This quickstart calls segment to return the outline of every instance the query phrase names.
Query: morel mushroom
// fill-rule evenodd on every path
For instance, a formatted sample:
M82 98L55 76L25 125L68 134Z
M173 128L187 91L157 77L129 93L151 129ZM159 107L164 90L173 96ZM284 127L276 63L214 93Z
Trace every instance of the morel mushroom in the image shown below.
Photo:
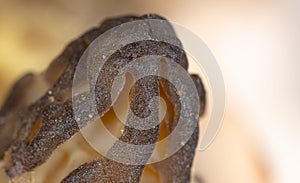
M84 92L76 96L71 95L74 76L78 62L88 47L98 36L111 29L124 23L139 20L156 19L166 20L158 15L150 14L139 17L131 16L109 19L103 22L100 27L92 29L68 45L61 55L56 58L44 72L38 75L28 74L19 80L12 89L0 112L0 156L8 179L17 182L31 181L36 182L133 182L164 182L169 183L177 182L181 183L190 182L192 164L198 140L198 126L199 116L204 112L205 104L205 92L200 78L196 75L190 75L196 87L201 110L195 118L184 122L195 125L195 129L186 143L176 152L167 158L158 162L147 164L151 154L142 155L143 163L135 165L117 162L108 157L120 149L117 142L110 149L107 156L101 155L87 143L79 131L86 127L94 116L89 109L89 101L92 97L90 93ZM97 108L97 113L101 118L106 127L122 142L137 145L152 145L150 149L154 154L155 148L155 143L172 133L178 122L181 108L180 93L175 87L164 78L157 76L148 76L135 82L129 93L129 109L123 109L133 111L135 115L144 118L160 106L149 107L149 101L154 97L161 96L166 102L167 112L161 123L147 130L136 129L130 126L120 124L112 108L115 102L120 102L120 100L112 101L109 93L112 88L112 82L117 75L117 71L136 58L140 58L147 55L159 55L173 60L186 70L188 66L187 58L183 49L162 41L144 40L126 45L111 55L101 70L95 86L95 97ZM87 107L80 120L75 116L73 106L74 101L83 102ZM155 34L155 27L149 26L149 32ZM168 33L176 37L170 25ZM132 116L128 115L126 123L130 122ZM154 119L159 121L157 113ZM126 149L122 151L126 154Z

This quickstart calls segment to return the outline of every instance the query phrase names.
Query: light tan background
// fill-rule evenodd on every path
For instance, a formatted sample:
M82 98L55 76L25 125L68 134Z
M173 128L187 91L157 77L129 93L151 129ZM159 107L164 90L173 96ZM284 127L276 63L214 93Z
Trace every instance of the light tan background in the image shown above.
M189 0L185 1L179 0L131 0L83 1L66 0L40 1L36 0L18 1L14 0L8 1L1 0L0 5L0 102L4 100L9 88L15 80L28 71L39 72L45 68L53 58L59 54L66 44L85 31L101 22L104 18L125 14L132 14L157 13L171 20L187 27L201 37L205 41L216 57L223 72L227 91L227 107L225 115L223 128L213 144L205 152L197 152L194 170L196 174L201 176L204 181L210 183L247 183L272 182L276 183L299 182L300 178L298 172L300 164L299 157L300 152L299 145L300 119L299 115L300 89L299 74L298 69L300 65L298 52L299 48L299 1L273 1L269 0L257 1L230 0L216 1Z

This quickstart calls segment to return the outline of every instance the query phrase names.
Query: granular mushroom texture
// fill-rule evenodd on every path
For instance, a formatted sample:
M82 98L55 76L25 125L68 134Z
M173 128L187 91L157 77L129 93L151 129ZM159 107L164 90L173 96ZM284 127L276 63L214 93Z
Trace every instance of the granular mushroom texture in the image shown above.
M25 76L16 83L0 111L0 157L4 158L6 175L12 180L34 170L47 161L58 147L69 140L83 128L89 124L91 116L95 116L89 109L92 98L91 94L86 92L72 98L72 83L77 65L84 52L95 39L109 29L130 21L150 19L165 19L157 15L149 14L140 17L134 16L127 16L105 20L100 26L89 31L68 45L64 51L50 65L47 70L38 75L29 74ZM188 65L186 55L182 49L173 45L163 42L151 40L145 40L126 45L111 55L99 73L95 88L97 112L100 117L104 116L113 105L110 95L113 81L118 74L117 68L122 68L134 59L149 55L159 55L173 60L187 70ZM142 163L137 165L124 164L104 157L100 157L90 162L85 163L77 167L64 178L62 182L139 182L151 153L136 152L141 154ZM148 76L136 82L133 87L130 94L130 108L134 115L144 118L154 114L154 119L158 121L158 111L154 108L150 109L148 104L151 98L164 94L173 112L167 128L167 133L171 133L179 119L180 107L180 97L175 87L166 80L157 76ZM196 123L196 128L190 139L183 146L179 151L163 161L149 165L157 172L162 182L178 182L182 183L190 181L190 176L193 159L198 139L198 117L185 123ZM125 126L124 131L118 141L138 145L150 145L150 152L152 152L161 132L160 125L146 130L140 130ZM196 86L200 100L201 110L199 114L203 114L205 106L205 92L200 78L195 75L191 76ZM121 148L123 156L132 154L121 146L117 141L108 152L108 156L114 157L118 156ZM78 102L87 107L80 115L80 120L73 115L73 101ZM126 123L132 122L133 118L129 114ZM175 36L175 32L170 28L170 34ZM36 86L43 89L37 91Z

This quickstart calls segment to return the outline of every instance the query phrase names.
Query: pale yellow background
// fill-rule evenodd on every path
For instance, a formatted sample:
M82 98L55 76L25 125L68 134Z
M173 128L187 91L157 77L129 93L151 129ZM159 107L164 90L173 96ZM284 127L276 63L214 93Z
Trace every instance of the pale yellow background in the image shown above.
M300 176L298 172L300 168L299 154L300 122L299 111L300 93L299 70L299 13L300 9L299 1L277 1L265 0L261 1L227 0L220 1L212 0L207 1L197 0L131 0L83 1L66 0L40 1L36 0L18 1L14 0L8 1L0 0L0 101L2 102L10 87L14 81L28 71L39 72L43 70L55 56L59 54L66 44L85 31L98 24L106 17L128 14L158 13L171 20L189 28L205 41L216 57L224 75L227 95L227 107L225 115L223 128L213 144L206 151L197 153L194 170L198 174L208 183L257 183L262 182L287 183L300 182Z

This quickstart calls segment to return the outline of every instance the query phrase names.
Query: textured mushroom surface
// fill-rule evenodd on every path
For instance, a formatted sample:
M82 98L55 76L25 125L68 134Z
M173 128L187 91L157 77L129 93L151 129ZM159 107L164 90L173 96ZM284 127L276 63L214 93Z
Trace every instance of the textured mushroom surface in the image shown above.
M84 52L95 39L109 29L130 21L150 19L165 19L157 15L150 14L139 17L129 16L105 20L100 26L89 31L68 45L64 51L50 65L47 70L38 75L29 74L20 79L12 89L0 112L0 153L8 179L21 182L25 179L30 180L40 180L27 175L33 172L37 172L41 169L49 169L45 165L49 167L61 162L52 163L53 157L63 153L72 154L77 152L69 152L70 147L79 152L88 151L87 159L82 158L84 162L70 166L71 171L67 172L60 180L64 182L151 182L149 177L155 177L155 181L168 183L175 182L190 182L191 169L194 155L198 140L198 127L199 115L191 121L185 121L197 125L191 137L178 151L168 158L154 164L146 164L152 154L137 154L142 157L143 163L138 165L124 164L105 157L85 147L79 133L81 129L89 125L92 115L88 107L92 96L87 92L77 96L72 96L72 87L74 75L79 61ZM181 108L180 97L175 87L166 80L157 76L148 76L137 81L133 86L130 92L130 110L137 116L145 118L151 114L158 122L159 114L154 112L159 106L150 107L149 102L153 97L162 96L167 102L168 111L162 124L146 130L140 130L125 125L124 129L118 138L123 142L136 145L152 145L149 150L154 151L156 142L173 131L178 122ZM187 70L188 65L186 55L182 49L173 45L160 41L146 40L126 45L111 55L100 72L96 82L96 99L97 113L101 118L107 116L115 102L111 100L110 95L114 78L118 75L118 70L135 59L148 55L159 55L171 59ZM200 78L195 75L190 76L195 84L199 97L201 108L200 114L203 114L205 107L205 92ZM80 119L74 117L73 104L75 100L87 107L85 111L82 111ZM116 156L124 156L129 152L122 148L122 155L118 153L122 147L116 142L109 151L107 155ZM129 114L126 123L130 123L133 119ZM169 34L177 37L171 28ZM61 161L72 161L72 158L66 158ZM76 141L75 145L69 145L72 141ZM45 178L43 180L52 181Z

